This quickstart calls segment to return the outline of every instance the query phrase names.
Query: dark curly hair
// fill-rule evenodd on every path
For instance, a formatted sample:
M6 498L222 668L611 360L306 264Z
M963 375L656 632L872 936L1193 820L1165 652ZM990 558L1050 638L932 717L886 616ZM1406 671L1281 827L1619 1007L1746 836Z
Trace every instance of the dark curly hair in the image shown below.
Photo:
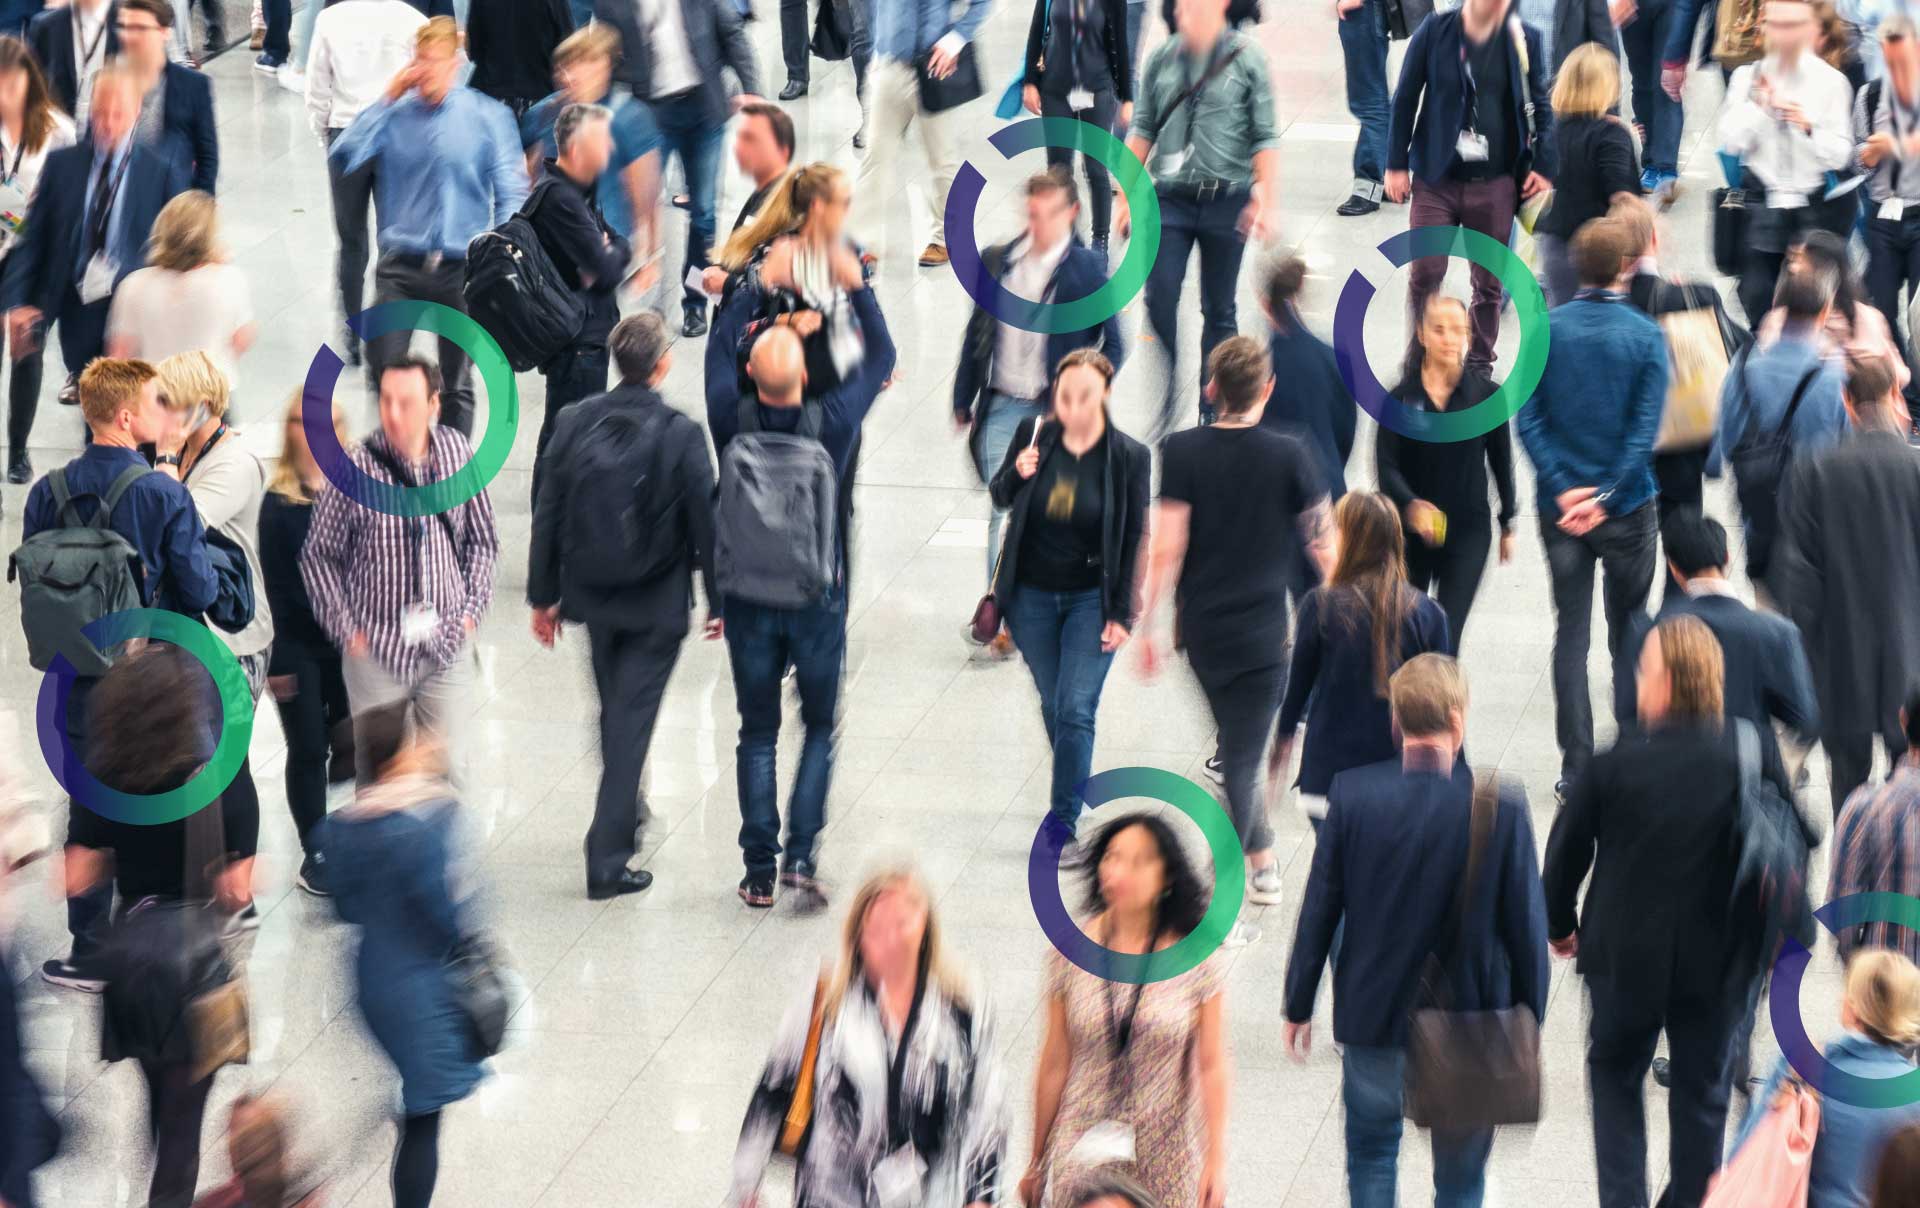
M157 642L115 662L93 688L87 700L86 769L101 782L121 792L147 794L167 791L186 783L213 754L219 720L219 702L211 675L195 658L172 645Z
M1211 890L1198 873L1176 833L1162 816L1142 811L1121 815L1092 836L1074 867L1083 879L1083 906L1092 915L1108 908L1099 884L1098 868L1115 836L1132 827L1142 827L1151 836L1161 856L1165 873L1165 891L1158 909L1159 930L1182 938L1197 928L1209 905Z

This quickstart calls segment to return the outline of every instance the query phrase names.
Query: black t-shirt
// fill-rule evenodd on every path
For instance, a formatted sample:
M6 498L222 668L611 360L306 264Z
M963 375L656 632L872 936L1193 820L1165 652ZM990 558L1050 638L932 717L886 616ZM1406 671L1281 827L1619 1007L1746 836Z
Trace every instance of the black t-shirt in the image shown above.
M1075 86L1095 93L1113 90L1114 84L1105 49L1107 15L1104 0L1049 0L1052 6L1045 69L1039 86L1047 95L1065 98Z
M1017 563L1019 583L1047 591L1083 591L1101 586L1101 559L1108 435L1103 434L1098 442L1078 457L1057 443L1041 464L1028 497L1028 512Z
M1313 454L1300 439L1264 426L1247 428L1210 426L1177 431L1164 446L1160 499L1188 503L1190 510L1188 546L1176 592L1182 645L1212 658L1253 669L1280 662L1288 639L1286 597L1292 569L1300 555L1298 516L1327 495Z
M1467 114L1468 129L1486 137L1488 154L1484 162L1457 158L1450 174L1453 179L1465 181L1494 179L1511 173L1516 151L1510 104L1510 34L1504 24L1495 29L1484 44L1476 44L1462 32L1462 41L1472 82L1472 105Z

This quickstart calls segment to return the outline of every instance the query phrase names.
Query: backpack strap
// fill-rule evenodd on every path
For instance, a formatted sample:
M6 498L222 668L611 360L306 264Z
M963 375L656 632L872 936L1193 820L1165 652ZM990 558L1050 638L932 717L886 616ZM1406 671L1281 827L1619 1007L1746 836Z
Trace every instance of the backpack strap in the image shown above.
M756 396L750 394L742 397L737 410L737 427L739 433L760 432L761 426L758 411L758 401Z
M118 476L103 498L101 509L96 517L97 523L106 523L120 500L136 481L158 471L144 464L129 467Z
M824 406L819 400L805 400L801 406L797 432L802 435L819 442L824 426Z
M66 480L64 467L51 471L48 477L56 508L56 517L59 527L104 527L109 524L113 511L134 482L155 471L145 463L125 468L102 496L88 491L82 497L91 496L101 500L90 525L80 523L74 497Z
M51 471L48 476L49 486L56 509L56 521L59 527L77 527L77 517L69 519L69 512L72 506L72 499L66 480L64 467Z
M1787 440L1791 424L1807 391L1824 366L1817 358L1815 363L1800 379L1790 400L1784 416L1775 433L1775 439L1781 441Z

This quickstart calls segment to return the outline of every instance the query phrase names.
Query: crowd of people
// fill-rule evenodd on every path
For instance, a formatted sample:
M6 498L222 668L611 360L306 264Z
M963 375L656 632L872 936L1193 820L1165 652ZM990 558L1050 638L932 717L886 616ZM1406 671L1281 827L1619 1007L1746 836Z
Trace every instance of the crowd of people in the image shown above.
M746 1106L727 1202L756 1204L770 1164L790 1160L799 1203L817 1208L1221 1208L1228 1196L1227 955L1184 956L1213 923L1208 868L1161 814L1086 811L1103 689L1121 653L1147 678L1184 653L1218 734L1206 772L1244 854L1247 913L1218 927L1226 954L1263 941L1251 910L1286 900L1272 811L1291 795L1313 831L1276 1028L1303 1059L1329 969L1351 1203L1394 1204L1404 1118L1430 1129L1435 1203L1480 1205L1496 1127L1535 1122L1551 958L1572 959L1586 991L1586 1080L1601 1208L1648 1204L1646 1076L1669 1096L1666 1204L1920 1204L1920 1111L1858 1107L1750 1058L1776 952L1812 937L1812 850L1830 842L1825 898L1920 893L1919 477L1907 295L1918 285L1920 31L1903 11L1814 0L1565 4L1538 27L1504 0L1334 5L1358 138L1345 217L1408 203L1411 227L1466 226L1504 244L1532 234L1548 311L1543 375L1516 417L1447 443L1379 427L1371 476L1351 464L1358 411L1334 355L1301 315L1306 260L1276 253L1254 268L1262 315L1245 331L1236 307L1246 252L1272 240L1281 210L1272 68L1242 3L1174 0L1164 40L1142 55L1143 3L1038 0L1015 94L1028 112L1117 132L1150 175L1161 218L1140 333L1118 313L1069 331L1035 331L976 304L953 349L952 417L988 500L985 590L964 633L980 661L1020 659L1031 676L1051 766L1033 821L1080 891L1080 924L1111 967L1047 952L1026 1166L1008 1148L1016 1086L987 985L951 960L927 878L900 865L842 892L823 851L847 651L862 432L914 336L891 327L872 283L905 208L892 185L918 129L933 226L917 265L937 269L989 1L823 0L811 39L804 0L778 5L789 103L836 40L858 73L860 171L798 161L794 115L769 99L735 0L397 0L274 1L262 10L259 66L302 95L329 174L343 322L373 298L469 310L545 389L532 481L526 605L539 645L582 625L599 706L600 778L578 886L593 901L647 892L645 768L666 692L691 630L725 646L740 723L735 754L744 907L846 912L836 959L792 996ZM65 841L0 785L0 872L58 859L70 937L40 976L103 1001L102 1059L137 1061L149 1094L154 1207L316 1208L328 1194L326 1165L294 1161L298 1113L273 1097L240 1098L228 1126L233 1181L201 1190L204 1115L217 1074L249 1051L244 934L252 928L263 793L244 751L225 761L221 717L272 697L286 742L284 792L302 851L296 882L356 931L356 1007L398 1077L390 1192L397 1208L433 1201L443 1110L471 1094L504 1042L511 970L461 869L477 650L506 547L484 483L431 513L367 503L446 481L474 457L474 366L453 337L422 357L404 330L338 340L378 405L378 425L355 441L340 407L294 393L271 465L239 439L234 392L256 330L246 279L222 248L213 96L169 0L67 0L0 32L0 289L10 364L7 477L28 489L12 571L32 665L61 675ZM1521 786L1469 761L1463 637L1490 560L1515 558L1518 429L1554 613L1550 668L1559 771L1544 849ZM1133 218L1101 161L1056 148L1020 189L1023 229L983 252L983 281L1033 301L1073 301L1102 287ZM1405 357L1388 405L1431 419L1489 406L1506 292L1483 266L1460 299L1436 257L1411 265ZM1826 1060L1862 1077L1910 1073L1920 1037L1920 937L1874 921L1838 933L1845 988ZM1708 234L1733 294L1664 266L1699 8L1724 85L1705 138L1726 174ZM0 1208L28 1208L62 1131L22 1062L14 983L0 979ZM28 455L51 325L87 447L40 475ZM95 621L136 608L203 621L231 662L204 663L158 632L101 648ZM1146 344L1166 370L1151 432L1123 432L1110 402ZM1177 317L1198 249L1198 425L1184 424ZM1589 666L1598 576L1618 738L1599 747ZM212 800L154 822L95 792L176 800L231 761ZM1703 482L1731 476L1750 604ZM662 397L675 357L699 355L704 403L691 416ZM789 681L803 731L783 813L777 753ZM753 187L728 231L716 215L723 154ZM1804 801L1813 746L1828 767L1829 810ZM507 253L525 270L503 301L489 259ZM687 209L685 247L667 247L672 205Z

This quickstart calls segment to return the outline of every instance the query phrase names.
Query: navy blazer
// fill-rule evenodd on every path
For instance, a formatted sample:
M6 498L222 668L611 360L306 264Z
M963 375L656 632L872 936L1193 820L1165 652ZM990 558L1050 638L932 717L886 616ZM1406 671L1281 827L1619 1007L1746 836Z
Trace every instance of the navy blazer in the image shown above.
M731 66L743 93L762 93L754 49L731 0L678 0L699 80L697 87L710 125L723 126L730 114L729 94L722 69ZM614 73L617 81L627 85L639 100L653 105L651 43L640 26L636 0L594 0L594 20L611 26L619 34L623 51Z
M1468 856L1473 774L1463 760L1446 777L1434 770L1405 770L1397 758L1340 773L1328 792L1329 811L1318 833L1285 981L1285 1016L1290 1022L1308 1023L1336 929L1344 921L1343 954L1334 967L1333 1036L1342 1044L1377 1047L1404 1046L1427 956L1454 943L1451 914ZM1472 899L1465 905L1465 941L1446 969L1455 1008L1471 1011L1526 1005L1543 1021L1549 984L1546 909L1525 793L1517 784L1501 783L1497 811Z
M1443 180L1457 157L1457 139L1465 124L1467 92L1462 63L1462 31L1460 10L1431 14L1412 35L1404 57L1401 75L1393 96L1387 163L1388 171L1409 170L1420 180ZM1525 100L1520 85L1520 65L1507 23L1495 33L1504 41L1509 61L1509 98L1518 155L1511 171L1516 181L1523 181L1530 170L1550 179L1554 174L1551 103L1539 32L1521 24L1527 51L1526 77L1534 112L1535 134L1530 144L1526 138Z
M26 40L43 70L55 101L71 116L76 112L78 80L74 62L74 24L70 7L63 6L39 12L27 24ZM107 10L102 58L109 59L119 54L119 41L116 27L119 4L113 3Z
M78 282L76 267L81 251L88 179L96 151L90 140L49 153L37 189L34 221L29 221L0 271L0 309L31 304L51 320L59 315L70 287ZM111 250L119 268L117 282L144 264L146 242L161 208L182 189L155 148L135 144L120 190L121 219L110 228Z
M177 63L168 63L163 74L164 125L160 148L167 158L169 171L177 178L176 191L193 189L214 193L219 159L218 140L210 79L201 72Z

